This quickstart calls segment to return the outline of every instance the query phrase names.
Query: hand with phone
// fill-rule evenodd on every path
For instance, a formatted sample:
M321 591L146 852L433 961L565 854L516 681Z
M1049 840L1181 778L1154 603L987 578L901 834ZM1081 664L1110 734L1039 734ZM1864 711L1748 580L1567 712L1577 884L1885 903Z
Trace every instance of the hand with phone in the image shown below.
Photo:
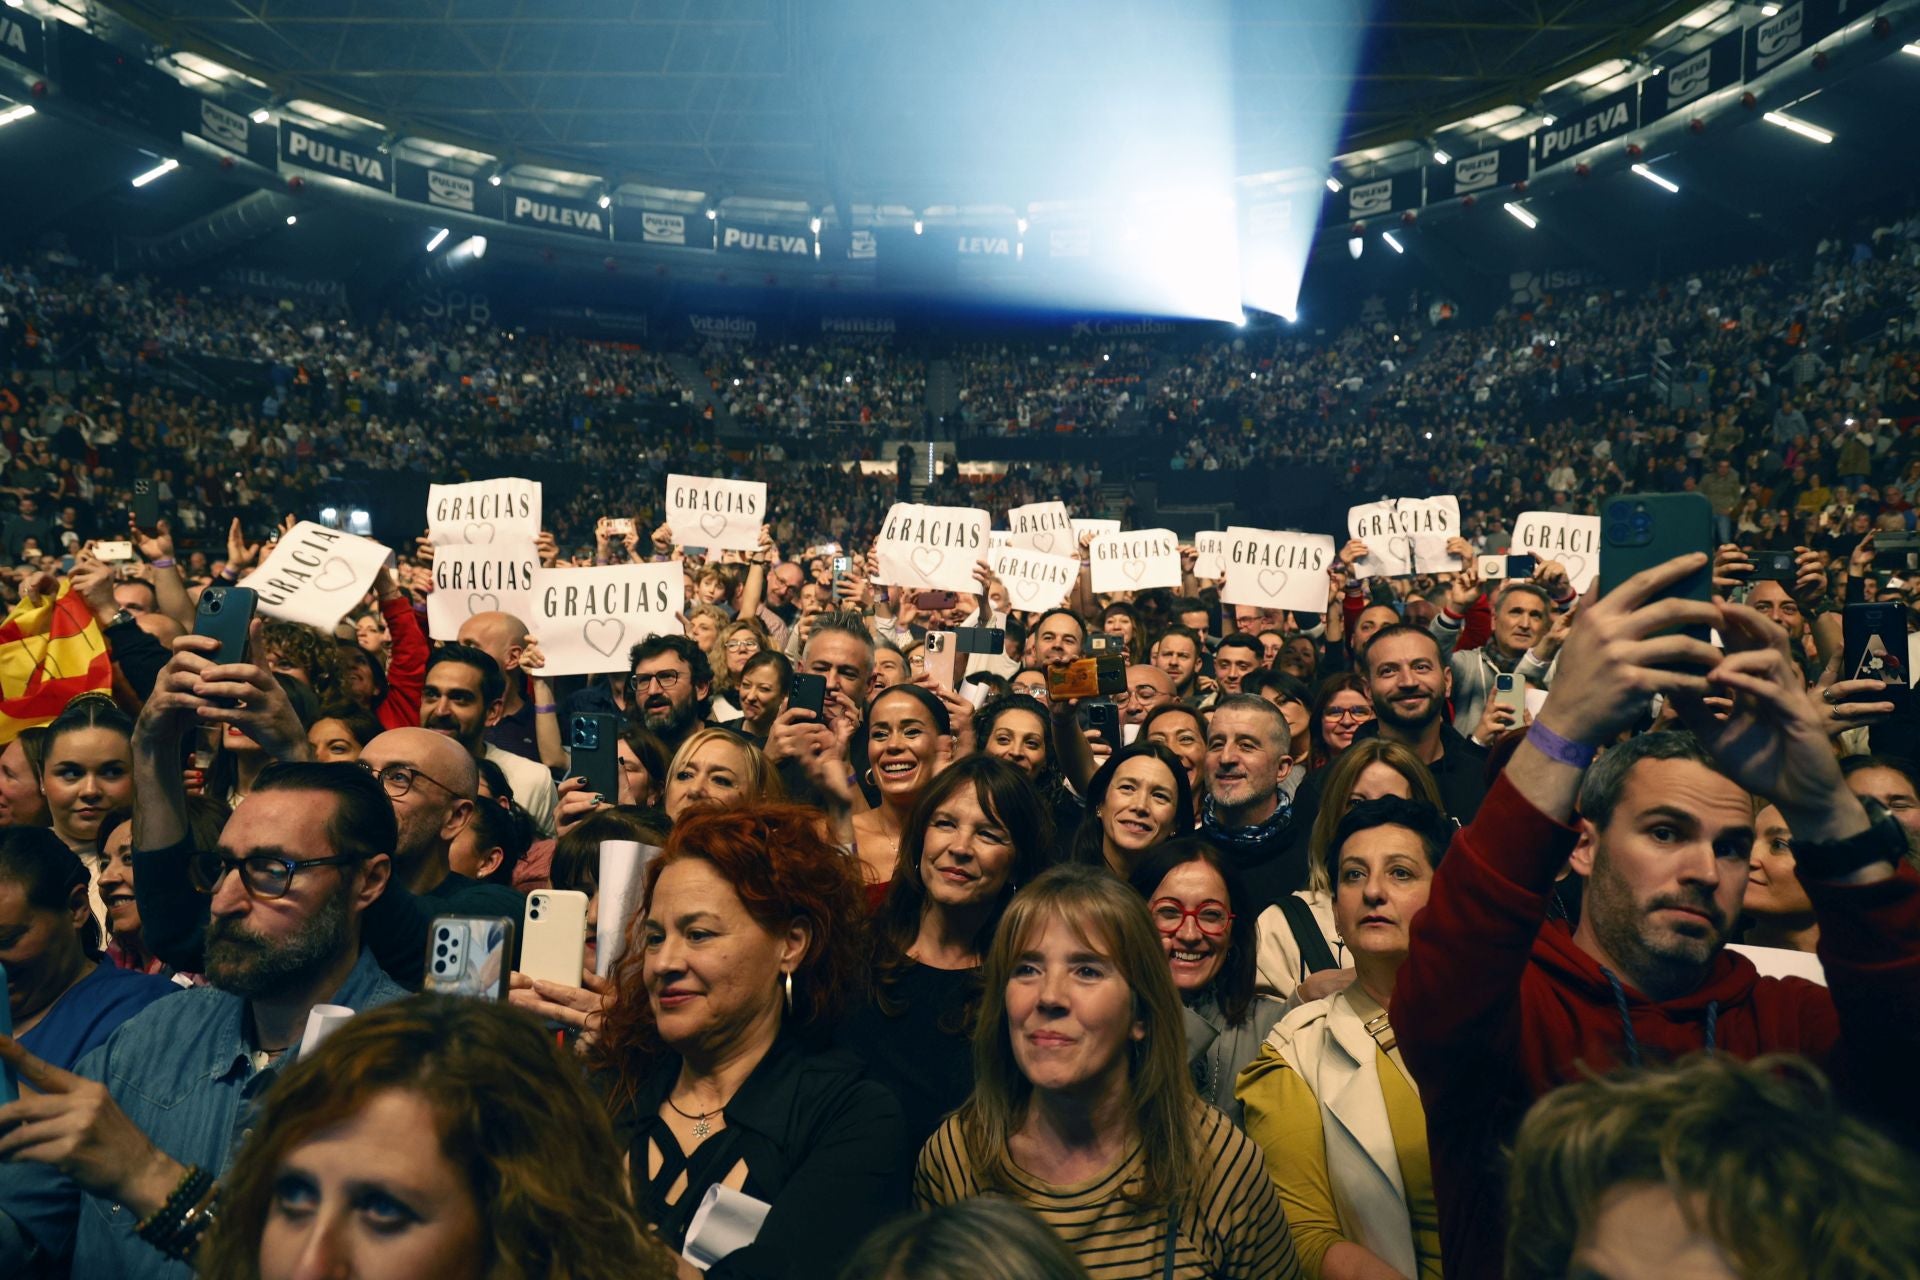
M578 1053L590 1049L597 1039L607 1010L615 1001L617 993L612 979L582 970L581 984L573 985L516 972L511 974L507 1002L548 1022L571 1029L577 1035L573 1046Z

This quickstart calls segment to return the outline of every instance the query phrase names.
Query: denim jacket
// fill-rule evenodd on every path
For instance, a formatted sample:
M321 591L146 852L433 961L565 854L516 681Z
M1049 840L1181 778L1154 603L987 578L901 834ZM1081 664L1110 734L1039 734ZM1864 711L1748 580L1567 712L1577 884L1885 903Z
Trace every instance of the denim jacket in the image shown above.
M105 1044L85 1055L74 1068L77 1075L106 1084L126 1116L171 1158L224 1176L248 1134L256 1103L278 1076L278 1065L256 1069L246 1034L246 1000L210 986L181 992L152 1005L119 1027ZM0 1208L46 1257L72 1257L72 1276L131 1280L190 1280L192 1269L168 1259L133 1233L139 1216L125 1206L86 1193L53 1167L29 1162L0 1163ZM392 982L363 948L353 970L330 1002L362 1011L404 997L409 993ZM280 1061L298 1060L297 1044Z

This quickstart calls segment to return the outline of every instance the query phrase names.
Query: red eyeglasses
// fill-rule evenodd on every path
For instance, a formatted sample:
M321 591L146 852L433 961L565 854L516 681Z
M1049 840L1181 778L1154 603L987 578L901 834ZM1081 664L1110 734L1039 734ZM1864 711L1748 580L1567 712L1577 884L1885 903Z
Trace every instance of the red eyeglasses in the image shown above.
M1150 904L1150 914L1157 929L1164 934L1171 935L1179 932L1187 918L1192 918L1202 934L1211 937L1218 937L1226 933L1235 917L1224 905L1216 901L1207 901L1192 909L1186 908L1177 899L1161 898Z

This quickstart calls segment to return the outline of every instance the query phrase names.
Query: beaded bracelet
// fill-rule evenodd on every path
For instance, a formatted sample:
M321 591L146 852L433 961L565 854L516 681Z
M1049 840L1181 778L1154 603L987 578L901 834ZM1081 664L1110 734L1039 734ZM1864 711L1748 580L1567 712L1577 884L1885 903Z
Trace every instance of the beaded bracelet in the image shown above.
M220 1188L217 1182L209 1182L207 1189L196 1203L186 1211L180 1226L161 1251L183 1262L190 1261L202 1236L215 1225L217 1217Z
M134 1227L136 1235L163 1252L167 1251L183 1225L190 1210L197 1206L214 1182L213 1176L198 1166L189 1166L162 1206Z

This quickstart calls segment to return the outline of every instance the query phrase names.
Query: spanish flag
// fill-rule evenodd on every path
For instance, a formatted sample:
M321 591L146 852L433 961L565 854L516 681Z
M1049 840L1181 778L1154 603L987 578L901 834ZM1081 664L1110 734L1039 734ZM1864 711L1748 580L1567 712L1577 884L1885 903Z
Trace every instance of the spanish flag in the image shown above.
M52 598L25 596L0 625L0 746L11 742L24 728L50 723L73 697L90 692L112 692L111 654L92 612L63 579Z

